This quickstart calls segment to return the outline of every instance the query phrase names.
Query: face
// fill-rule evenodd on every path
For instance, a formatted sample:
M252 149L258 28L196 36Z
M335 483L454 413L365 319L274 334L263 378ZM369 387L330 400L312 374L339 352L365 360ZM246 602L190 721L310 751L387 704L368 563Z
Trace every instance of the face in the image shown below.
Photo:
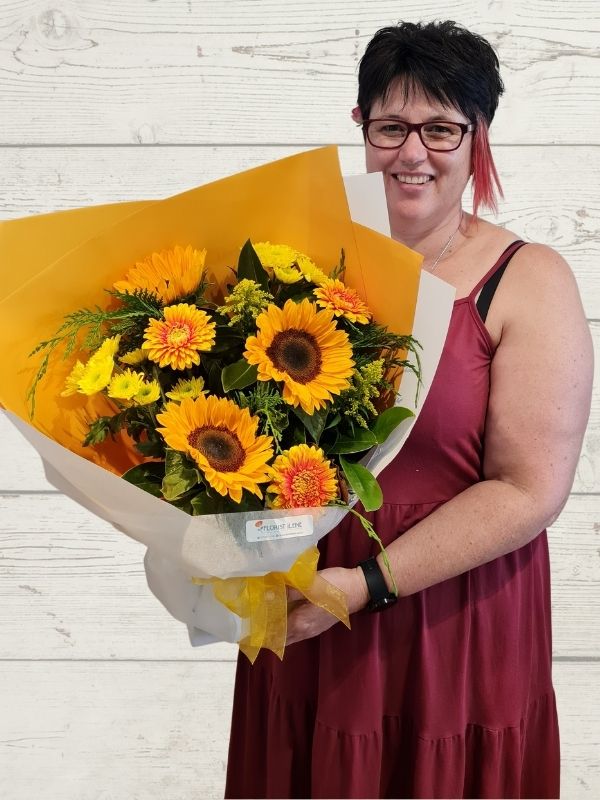
M435 224L460 209L462 195L470 175L472 133L466 133L459 148L449 152L432 152L425 147L416 131L412 131L399 149L391 150L376 148L365 140L367 172L382 171L392 229L398 225L407 222L419 222ZM370 112L370 118L381 118L389 115L413 123L437 120L468 123L468 119L458 110L427 99L422 92L410 94L405 106L401 86L396 84L391 90L384 105L380 99L374 103ZM402 183L397 178L404 175L429 176L428 182L419 185Z

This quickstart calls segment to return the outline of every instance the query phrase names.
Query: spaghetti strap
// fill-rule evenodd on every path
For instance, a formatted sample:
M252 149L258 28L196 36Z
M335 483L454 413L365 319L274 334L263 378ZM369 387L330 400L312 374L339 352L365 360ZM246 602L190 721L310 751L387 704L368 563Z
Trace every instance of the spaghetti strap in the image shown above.
M480 290L486 283L501 267L506 266L515 252L526 243L522 240L515 240L503 251L495 263L491 268L479 281L472 290L468 297L472 299L475 298Z

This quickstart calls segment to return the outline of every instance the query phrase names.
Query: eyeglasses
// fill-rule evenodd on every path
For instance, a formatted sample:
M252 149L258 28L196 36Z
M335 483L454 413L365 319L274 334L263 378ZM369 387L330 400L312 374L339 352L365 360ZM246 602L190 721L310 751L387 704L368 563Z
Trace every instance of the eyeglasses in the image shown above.
M414 130L418 132L421 141L428 150L449 152L457 149L461 144L466 133L475 130L475 123L466 124L442 121L437 121L422 123L411 123L389 118L363 120L362 125L369 143L376 148L387 149L396 149L402 146L410 133Z

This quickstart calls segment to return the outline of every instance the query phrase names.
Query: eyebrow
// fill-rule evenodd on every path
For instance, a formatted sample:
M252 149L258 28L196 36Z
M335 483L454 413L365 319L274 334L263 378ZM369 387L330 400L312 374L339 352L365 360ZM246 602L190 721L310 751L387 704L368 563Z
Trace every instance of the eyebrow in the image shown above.
M423 122L442 121L453 121L450 115L444 112L440 112L440 113L432 115L426 118ZM391 113L382 113L381 118L386 119L393 119L401 121L407 121L401 116L397 114Z

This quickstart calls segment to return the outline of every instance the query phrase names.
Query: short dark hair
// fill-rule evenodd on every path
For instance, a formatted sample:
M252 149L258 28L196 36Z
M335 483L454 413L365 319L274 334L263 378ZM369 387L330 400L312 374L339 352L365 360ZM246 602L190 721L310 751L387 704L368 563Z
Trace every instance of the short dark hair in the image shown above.
M403 87L405 103L411 90L421 89L428 98L457 108L471 121L483 117L489 127L497 108L500 95L505 91L499 72L499 62L493 47L481 36L471 32L451 20L425 23L402 22L397 25L380 29L370 41L360 61L358 103L363 119L368 118L374 101L381 99L384 103L393 84L399 78Z

